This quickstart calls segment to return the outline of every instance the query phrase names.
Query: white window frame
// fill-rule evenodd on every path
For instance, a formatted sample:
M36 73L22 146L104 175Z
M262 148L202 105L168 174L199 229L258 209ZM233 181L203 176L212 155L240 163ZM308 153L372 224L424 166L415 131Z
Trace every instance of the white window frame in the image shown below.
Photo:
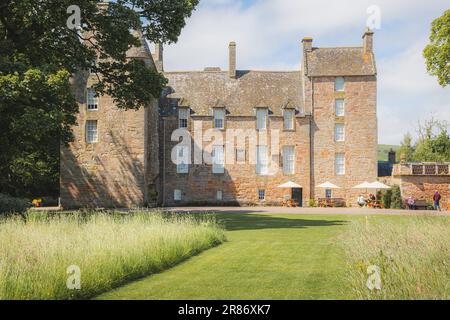
M267 129L268 121L268 109L266 108L256 108L256 126L257 130L265 130Z
M265 145L258 145L256 149L256 173L259 175L267 175L268 173L268 147Z
M223 199L223 191L221 190L217 190L216 193L216 200L218 201L222 201Z
M182 194L180 189L174 189L174 193L173 198L174 196L174 201L181 201L182 199Z
M343 153L336 153L335 156L335 174L338 175L345 175L345 154Z
M335 85L334 83L335 91L338 92L343 92L345 89L345 81L344 77L336 77L335 80Z
M294 174L295 172L295 147L293 146L283 146L282 150L283 156L283 173L287 175L290 174Z
M339 116L345 116L345 100L343 99L335 99L335 116L341 117Z
M337 142L341 142L345 141L345 125L342 123L336 123L335 126L335 141Z
M285 109L283 113L284 119L283 123L284 129L285 130L294 130L294 126L295 110L293 109Z
M95 94L95 90L91 88L87 88L86 91L86 105L87 111L97 111L98 109L99 100L97 96Z
M223 174L224 172L225 157L224 146L222 145L214 145L212 151L211 157L212 161L212 173L217 174Z
M264 189L259 189L257 190L258 200L261 201L265 201L266 197L265 191L267 190Z
M225 120L226 110L223 108L214 108L213 111L213 127L216 129L224 129L225 125ZM222 125L217 125L220 124Z
M178 128L188 128L189 112L189 108L178 108Z
M188 146L176 146L176 157L177 155L176 164L176 172L182 174L187 174L189 171L189 150Z
M96 120L86 120L85 128L86 136L86 143L90 143L89 144L98 142L98 121ZM95 127L94 125L95 123Z

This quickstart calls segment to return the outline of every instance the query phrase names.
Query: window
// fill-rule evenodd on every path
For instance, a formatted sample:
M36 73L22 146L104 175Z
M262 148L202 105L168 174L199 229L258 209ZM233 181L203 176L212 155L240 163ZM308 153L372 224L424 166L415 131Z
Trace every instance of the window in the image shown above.
M335 82L335 91L344 91L344 78L342 77L336 77Z
M236 149L236 162L239 163L245 163L245 149Z
M267 109L263 108L257 108L256 112L257 122L257 129L260 130L265 130L267 126L267 113L268 113Z
M265 190L263 189L259 189L258 192L258 199L261 201L265 200Z
M187 128L188 124L188 117L189 109L187 108L181 108L179 109L178 109L179 127L180 128Z
M181 199L181 190L179 189L175 189L174 192L174 200L176 201L180 201Z
M292 110L284 110L284 129L287 130L293 130L294 128L294 117L295 111L291 109Z
M212 172L220 174L220 173L224 173L224 146L222 145L215 145L217 146L213 146L212 155Z
M189 150L188 146L177 146L177 153L176 166L177 173L188 173L189 167L188 169L189 163Z
M95 58L91 61L91 65L88 70L90 75L95 74L95 69L97 65L97 58Z
M220 190L219 189L216 193L216 200L217 200L221 201L223 198L223 192Z
M286 174L294 174L295 153L295 151L294 146L284 146L282 151L283 153L283 173Z
M345 112L344 105L344 99L336 99L335 102L335 116L344 116Z
M214 128L219 129L223 129L224 127L225 113L225 109L219 109L215 108L213 111L214 119Z
M343 153L337 153L335 157L335 171L337 175L344 175L345 173L345 158Z
M268 167L267 162L268 164L268 159L267 146L257 146L256 165L256 173L260 175L266 175L268 172Z
M326 189L325 192L325 197L329 199L332 198L332 190L330 189Z
M335 127L335 141L344 141L345 139L345 128L344 124L336 124Z
M87 143L93 143L98 142L98 137L97 120L87 120L86 123L86 139Z
M87 91L87 110L89 111L98 110L98 97L96 97L95 92L92 88L88 88Z

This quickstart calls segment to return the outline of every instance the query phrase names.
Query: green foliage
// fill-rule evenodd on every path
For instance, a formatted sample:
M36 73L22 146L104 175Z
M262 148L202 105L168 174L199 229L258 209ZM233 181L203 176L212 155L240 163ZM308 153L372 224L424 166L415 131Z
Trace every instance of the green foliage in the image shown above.
M400 187L398 185L394 185L391 189L392 194L391 197L391 201L390 208L399 209L403 208L403 199L402 199Z
M308 203L309 207L317 207L317 201L314 199L309 199Z
M0 191L16 195L40 196L46 194L55 196L58 192L59 153L60 142L68 144L72 139L70 127L75 124L76 105L69 81L72 74L90 68L97 76L98 83L93 87L99 95L109 94L121 109L138 109L146 105L152 97L158 97L167 80L152 67L137 59L126 59L126 53L131 47L142 45L133 30L140 30L149 41L167 43L176 41L185 22L197 4L199 0L119 0L102 6L99 0L80 0L75 3L72 0L46 1L24 0L12 0L0 2L0 151ZM81 10L81 25L79 30L68 28L67 23L70 17L66 9L74 3Z
M30 206L31 208L31 203L29 200L25 199L12 197L8 195L0 193L0 214L11 213L22 213L26 211Z
M443 162L450 161L450 136L448 132L448 122L436 120L432 118L418 125L419 138L415 144L412 143L412 139L409 133L405 135L400 147L399 153L405 155L405 160L415 162Z
M391 208L392 200L392 189L386 189L381 192L381 200L384 207L385 208Z
M433 76L437 76L439 84L443 86L450 84L450 10L446 10L442 16L434 20L431 25L430 44L424 49L423 54L426 59L426 64L428 72Z

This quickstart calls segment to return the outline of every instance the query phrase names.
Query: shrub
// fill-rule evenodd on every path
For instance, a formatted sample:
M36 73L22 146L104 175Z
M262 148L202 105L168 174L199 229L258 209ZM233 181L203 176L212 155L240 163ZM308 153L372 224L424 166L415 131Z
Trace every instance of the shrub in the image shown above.
M8 195L0 193L0 214L9 213L22 213L26 211L31 205L31 203L26 199L12 197Z
M401 196L401 194L400 187L397 185L393 185L391 191L392 189L391 204L391 208L399 209L403 208L403 200Z
M309 199L309 206L312 207L317 207L317 203L315 199Z
M382 192L381 200L383 204L384 208L391 208L392 200L392 189L387 189Z

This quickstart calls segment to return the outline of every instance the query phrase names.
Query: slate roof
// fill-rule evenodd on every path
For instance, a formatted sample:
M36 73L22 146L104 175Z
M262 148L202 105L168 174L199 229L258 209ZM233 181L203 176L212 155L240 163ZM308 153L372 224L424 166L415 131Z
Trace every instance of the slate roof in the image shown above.
M351 76L374 75L376 74L375 62L373 53L364 53L362 47L338 47L336 48L313 48L311 52L306 52L306 57L305 70L307 75L312 76Z
M255 116L254 107L269 107L269 115L281 117L283 108L287 105L301 111L302 109L301 71L252 71L238 70L236 79L230 78L227 71L202 71L180 72L164 72L165 77L169 80L168 85L160 101L160 111L162 115L173 114L176 110L177 104L191 107L191 116L211 116L213 107L225 107L229 116Z

